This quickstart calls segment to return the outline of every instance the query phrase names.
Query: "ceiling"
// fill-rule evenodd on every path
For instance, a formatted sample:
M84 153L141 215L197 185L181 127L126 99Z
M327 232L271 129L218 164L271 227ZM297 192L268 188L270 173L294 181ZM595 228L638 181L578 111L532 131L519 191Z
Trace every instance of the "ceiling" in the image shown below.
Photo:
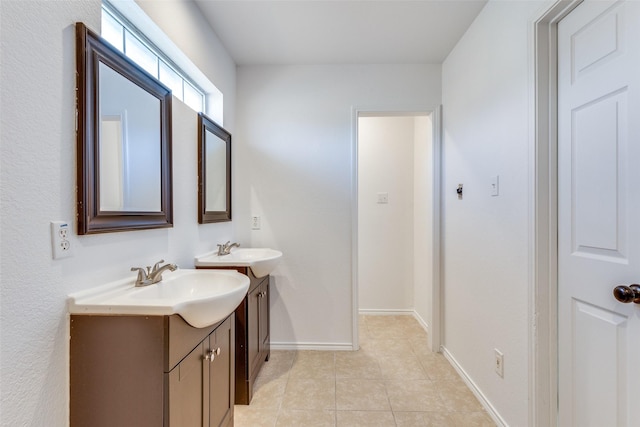
M484 6L487 0L194 0L216 33L238 65L291 64L389 64L442 63L448 54Z

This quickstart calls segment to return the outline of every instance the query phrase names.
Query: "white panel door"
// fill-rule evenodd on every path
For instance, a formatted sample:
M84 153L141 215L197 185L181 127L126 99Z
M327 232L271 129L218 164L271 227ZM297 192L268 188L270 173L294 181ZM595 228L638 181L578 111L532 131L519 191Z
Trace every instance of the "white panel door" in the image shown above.
M636 409L640 400L640 304L618 302L612 292L615 285L640 283L640 0L617 1L586 0L560 22L558 29L558 86L559 94L558 115L558 208L559 352L559 426L595 427L640 426L640 415Z

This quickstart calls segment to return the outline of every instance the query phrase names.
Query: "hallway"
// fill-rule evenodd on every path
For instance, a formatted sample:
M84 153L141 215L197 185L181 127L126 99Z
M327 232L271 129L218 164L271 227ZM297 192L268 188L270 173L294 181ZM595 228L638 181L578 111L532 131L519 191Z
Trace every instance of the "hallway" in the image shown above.
M412 316L360 316L360 350L356 352L336 351L272 351L270 361L266 363L256 382L256 390L250 406L235 405L235 427L284 426L338 426L352 427L390 426L407 427L419 426L466 427L495 425L475 397L441 354L430 353L426 345L426 333Z

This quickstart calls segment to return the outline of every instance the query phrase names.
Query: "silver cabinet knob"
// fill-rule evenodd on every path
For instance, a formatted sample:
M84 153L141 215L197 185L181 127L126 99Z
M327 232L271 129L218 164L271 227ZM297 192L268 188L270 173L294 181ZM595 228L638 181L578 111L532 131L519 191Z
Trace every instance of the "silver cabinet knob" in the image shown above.
M207 351L207 352L205 355L204 360L209 361L210 363L214 361L217 355L218 357L221 353L221 349L219 346L218 348L211 350Z

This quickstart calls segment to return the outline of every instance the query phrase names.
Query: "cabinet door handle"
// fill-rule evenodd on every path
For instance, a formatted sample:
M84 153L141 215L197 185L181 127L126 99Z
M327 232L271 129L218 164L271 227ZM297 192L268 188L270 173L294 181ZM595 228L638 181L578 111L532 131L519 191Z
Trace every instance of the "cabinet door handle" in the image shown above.
M213 350L209 350L206 354L204 358L206 361L213 362L215 359L217 355L218 357L221 353L221 348L219 347Z

